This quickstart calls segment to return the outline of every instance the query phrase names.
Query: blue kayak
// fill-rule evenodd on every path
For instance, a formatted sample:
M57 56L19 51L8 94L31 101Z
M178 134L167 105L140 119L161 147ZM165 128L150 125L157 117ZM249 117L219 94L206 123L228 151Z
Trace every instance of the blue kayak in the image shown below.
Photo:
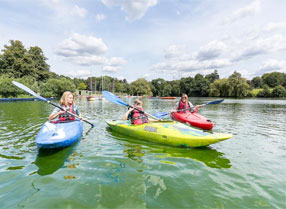
M83 125L82 121L76 120L72 122L60 123L54 123L48 122L44 123L44 124L36 137L36 144L38 148L61 148L69 146L79 139L81 138L83 130Z

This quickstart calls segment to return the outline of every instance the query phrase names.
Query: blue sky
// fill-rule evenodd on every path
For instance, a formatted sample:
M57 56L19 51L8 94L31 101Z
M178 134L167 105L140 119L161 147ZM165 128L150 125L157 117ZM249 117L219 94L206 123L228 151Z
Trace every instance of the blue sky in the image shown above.
M51 71L73 77L82 77L107 75L121 79L125 78L130 82L140 78L152 79L161 78L168 80L180 79L182 77L193 76L199 73L206 75L217 69L221 78L230 76L235 70L241 73L243 77L249 78L269 72L277 71L286 73L286 4L285 0L243 0L237 1L219 0L62 0L0 0L0 49L11 40L20 40L26 48L33 46L38 46L42 48L50 66Z

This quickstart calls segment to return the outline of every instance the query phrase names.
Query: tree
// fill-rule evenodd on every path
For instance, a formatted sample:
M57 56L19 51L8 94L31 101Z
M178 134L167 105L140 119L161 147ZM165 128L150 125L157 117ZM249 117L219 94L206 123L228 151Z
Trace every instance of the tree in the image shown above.
M228 79L218 79L220 80L215 80L214 83L210 84L210 96L221 97L229 97L231 95L231 91L232 91L230 87L230 85Z
M284 75L286 74L278 72L277 72L273 72L271 73L267 73L262 76L262 78L265 85L266 83L269 87L274 88L274 87L279 85L283 85L285 81L284 80L285 76Z
M37 77L39 81L46 81L49 77L50 66L46 63L47 58L45 57L43 52L41 48L37 46L33 47L29 47L31 48L28 51L28 55L29 53L33 62L34 67L36 70Z
M241 77L241 74L235 71L228 79L230 90L230 96L233 97L246 97L250 88L250 87L247 82L246 79Z
M219 78L219 75L217 70L214 70L214 72L205 76L206 80L207 79L212 83L216 80L220 79Z
M130 90L132 95L148 95L152 96L151 85L148 81L142 78L140 78L130 84Z
M21 41L15 40L10 40L10 45L4 45L3 53L0 57L0 74L7 74L16 78L21 78L25 76L31 76L35 78L39 81L43 81L49 78L51 74L50 75L49 69L49 65L45 62L47 59L43 54L42 50L38 47L32 47L27 51L23 45Z
M197 74L194 79L194 84L192 89L190 89L190 95L193 96L208 96L209 94L210 81L207 79L202 76L204 75L198 74Z
M271 91L269 87L267 86L269 85L264 84L263 86L263 90L258 92L257 95L257 97L271 97Z
M257 76L253 78L250 83L252 84L250 85L254 88L261 88L263 84L263 79L261 77Z
M286 97L286 89L281 85L279 85L275 87L272 92L272 96L274 97L278 97L283 98L281 97Z
M53 96L60 97L65 91L69 91L74 92L76 88L72 80L66 79L67 78L64 78L60 79L50 79L46 82L48 83L43 83L40 87L40 91L42 96L49 97Z
M80 83L77 88L79 90L86 90L87 86L83 83Z
M153 80L151 82L152 87L151 85L153 96L162 96L163 94L164 89L167 84L167 83L164 79L160 78Z
M169 84L168 84L164 87L162 95L163 96L168 97L166 96L171 96L172 92L172 86Z

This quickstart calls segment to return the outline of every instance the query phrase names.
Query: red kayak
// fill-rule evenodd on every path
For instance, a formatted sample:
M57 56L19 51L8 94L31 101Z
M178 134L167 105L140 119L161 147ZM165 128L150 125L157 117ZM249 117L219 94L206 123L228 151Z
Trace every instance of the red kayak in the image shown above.
M214 127L214 123L210 120L201 115L196 112L191 113L191 112L187 111L189 112L183 113L175 112L171 113L171 115L172 119L183 123L187 123L192 126L202 129L206 130L210 130Z

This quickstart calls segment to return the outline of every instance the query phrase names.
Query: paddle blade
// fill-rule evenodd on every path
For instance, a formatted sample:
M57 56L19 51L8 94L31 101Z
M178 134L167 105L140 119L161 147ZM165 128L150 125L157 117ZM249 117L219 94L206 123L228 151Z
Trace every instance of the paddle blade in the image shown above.
M154 114L153 115L153 116L159 119L160 119L170 114L166 112L159 112Z
M218 100L206 103L206 105L213 104L218 104L224 101L224 99L220 99L222 100Z
M127 106L129 106L129 105L121 100L115 95L108 91L103 91L103 94L104 98L105 98L109 101L116 104Z
M47 99L44 98L40 96L33 91L31 89L20 83L15 81L12 81L12 83L16 86L20 88L28 93L29 93L34 96L43 101L47 102Z

